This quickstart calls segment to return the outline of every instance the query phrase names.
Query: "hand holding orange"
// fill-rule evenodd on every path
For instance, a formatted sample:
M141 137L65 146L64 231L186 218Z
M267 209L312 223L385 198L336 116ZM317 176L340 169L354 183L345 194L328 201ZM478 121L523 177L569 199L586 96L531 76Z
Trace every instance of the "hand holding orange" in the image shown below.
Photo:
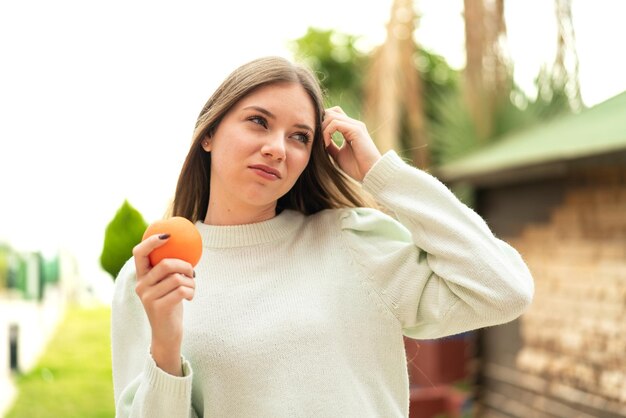
M177 258L189 262L194 268L199 261L202 253L202 240L200 234L192 222L183 217L177 216L157 221L148 226L142 237L142 241L153 235L169 234L169 238L165 244L151 251L149 255L150 262L154 266L160 261L165 258Z

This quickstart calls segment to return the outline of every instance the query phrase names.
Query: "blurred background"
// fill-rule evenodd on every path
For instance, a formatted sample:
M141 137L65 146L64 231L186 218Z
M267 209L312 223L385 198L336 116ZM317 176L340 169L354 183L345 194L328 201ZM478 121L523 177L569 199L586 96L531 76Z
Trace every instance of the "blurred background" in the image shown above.
M0 417L112 417L114 413L110 375L109 306L114 276L147 225L166 213L191 136L197 114L214 89L235 67L259 56L278 55L305 62L319 74L331 105L339 104L351 115L364 119L381 150L393 149L447 183L457 195L486 219L496 234L519 249L536 277L536 297L532 308L517 322L435 341L406 340L411 380L411 417L626 417L626 237L626 67L619 44L626 34L626 5L619 1L547 0L413 0L282 2L119 1L99 2L25 0L0 4Z

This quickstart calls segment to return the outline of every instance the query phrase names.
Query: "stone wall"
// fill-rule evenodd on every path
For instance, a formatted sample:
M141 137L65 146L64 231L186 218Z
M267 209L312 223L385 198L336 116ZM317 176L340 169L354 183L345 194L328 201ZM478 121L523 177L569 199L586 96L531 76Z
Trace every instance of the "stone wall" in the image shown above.
M486 417L626 417L626 286L626 168L616 166L608 168L598 167L579 173L567 182L562 203L554 208L547 222L527 224L516 238L508 241L521 252L535 277L536 291L532 307L518 320L520 340L511 365L498 364L486 359L484 373L489 383L483 399Z

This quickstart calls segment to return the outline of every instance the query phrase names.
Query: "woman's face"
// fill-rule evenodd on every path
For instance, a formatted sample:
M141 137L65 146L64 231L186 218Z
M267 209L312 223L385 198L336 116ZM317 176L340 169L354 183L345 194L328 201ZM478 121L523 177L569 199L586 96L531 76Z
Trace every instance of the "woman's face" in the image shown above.
M216 204L229 211L257 209L263 211L274 211L277 200L291 189L307 165L311 152L316 118L315 109L311 98L299 83L279 83L260 87L242 99L225 115L212 136L208 141L203 143L204 149L211 152L210 207Z

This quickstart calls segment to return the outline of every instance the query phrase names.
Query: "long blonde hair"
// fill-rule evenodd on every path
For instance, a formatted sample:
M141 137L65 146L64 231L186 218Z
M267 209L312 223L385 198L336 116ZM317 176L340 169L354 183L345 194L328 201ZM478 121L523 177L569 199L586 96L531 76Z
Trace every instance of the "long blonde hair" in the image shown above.
M180 173L172 206L171 215L184 217L193 222L205 219L210 193L211 154L203 149L201 143L204 138L213 134L221 121L230 109L240 100L259 87L282 82L294 82L300 84L309 95L314 105L316 114L315 131L311 154L308 164L290 191L277 200L277 210L290 209L296 210L306 215L312 214L324 209L347 207L373 206L373 202L357 183L339 169L326 151L322 135L322 121L324 113L323 94L318 81L310 70L280 57L267 57L254 60L238 68L230 74L204 105L198 117L193 135L191 147Z

